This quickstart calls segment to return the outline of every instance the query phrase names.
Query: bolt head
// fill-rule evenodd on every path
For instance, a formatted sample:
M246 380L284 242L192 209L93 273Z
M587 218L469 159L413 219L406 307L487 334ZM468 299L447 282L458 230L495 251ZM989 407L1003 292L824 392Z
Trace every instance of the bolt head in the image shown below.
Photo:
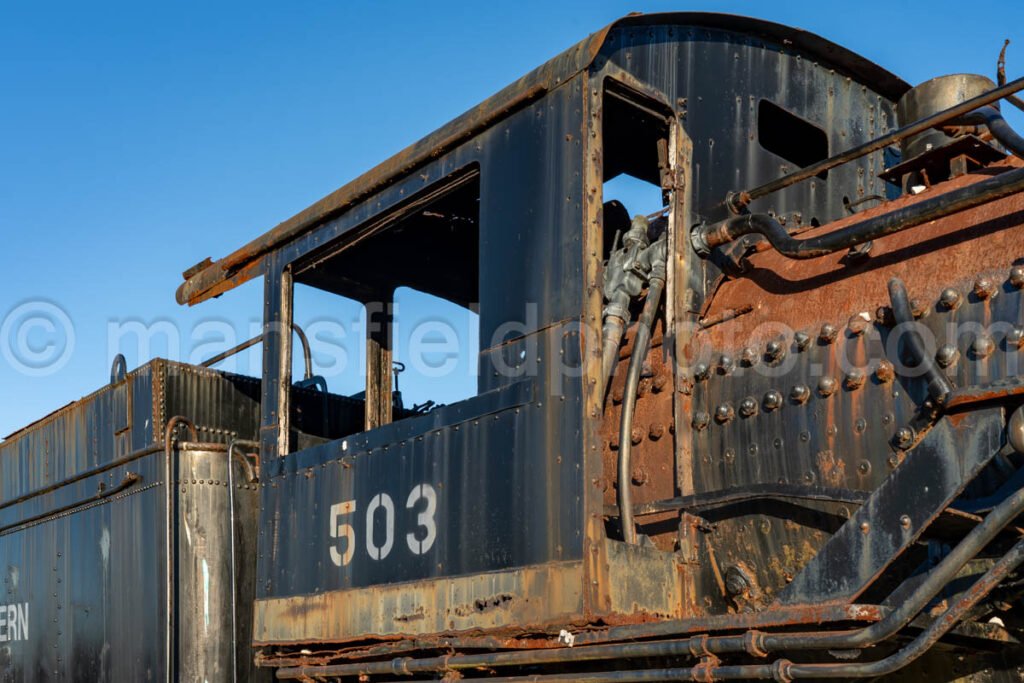
M790 392L790 399L793 403L802 404L806 402L810 395L810 389L805 385L795 385Z
M725 403L717 406L715 413L715 419L720 423L726 423L733 419L735 413L733 406L729 403Z
M881 360L878 364L876 370L876 376L880 383L888 383L893 381L895 377L895 372L893 364L887 360Z
M847 373L844 378L844 387L849 390L855 390L861 387L865 383L866 377L865 373L862 369L854 368Z
M731 356L723 354L720 358L718 364L718 370L721 375L728 375L735 369L735 363Z
M777 409L782 406L783 400L781 393L775 390L770 390L764 394L763 404L766 411L772 411Z
M1015 328L1009 332L1006 337L1006 346L1008 351L1020 349L1024 343L1024 329L1020 328Z
M955 310L960 306L962 299L960 292L958 290L951 288L946 288L941 294L939 300L939 306L945 310Z
M836 388L836 380L828 375L820 379L818 383L818 392L822 397L827 397L833 394Z
M747 397L742 400L739 408L739 412L742 417L750 417L756 414L758 409L758 404L756 400L751 397Z
M982 300L986 300L992 297L995 293L995 283L991 278L983 277L975 281L973 289L975 295Z
M698 363L694 368L694 378L699 381L703 381L707 379L710 373L710 370L707 364L703 363Z
M1024 287L1024 267L1020 266L1015 266L1010 270L1009 281L1012 286L1017 289Z
M825 344L830 344L834 342L838 335L838 330L834 325L827 323L821 326L819 334L819 340Z
M991 337L983 334L976 337L971 346L971 351L974 357L978 359L983 359L988 357L995 350L995 343Z
M870 322L866 314L861 314L857 313L849 318L847 326L848 331L851 336L859 336L863 334L867 328Z
M702 411L695 413L691 423L693 428L698 431L701 431L707 427L710 421L710 416L707 412Z
M751 347L747 347L742 350L740 360L741 364L746 367L751 367L757 364L759 359L759 355L755 349Z
M766 355L769 361L774 362L779 360L784 356L785 348L782 342L775 340L766 343Z
M911 445L914 439L914 431L909 427L902 427L897 430L894 440L897 446L901 448L905 448Z
M955 364L959 357L959 352L955 346L950 344L947 344L942 346L937 350L935 358L938 365L943 368L947 368Z
M811 339L809 335L803 332L797 332L794 336L794 342L798 351L804 351L809 347Z

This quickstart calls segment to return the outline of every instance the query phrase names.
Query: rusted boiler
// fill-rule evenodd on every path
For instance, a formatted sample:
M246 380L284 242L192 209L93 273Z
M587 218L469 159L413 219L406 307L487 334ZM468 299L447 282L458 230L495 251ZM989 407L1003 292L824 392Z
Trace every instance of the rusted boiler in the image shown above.
M629 16L594 34L444 127L224 258L187 269L177 301L193 306L255 278L264 279L264 332L243 347L263 343L260 380L160 361L122 377L77 407L116 459L101 473L126 471L164 492L190 452L222 453L226 470L205 476L239 495L206 514L232 514L219 567L232 582L218 593L235 648L204 680L270 675L280 680L403 681L907 680L1018 681L1024 677L1024 406L1024 140L1004 121L1000 107L1023 107L1024 80L944 75L915 87L845 49L799 30L748 18L698 13ZM407 405L396 385L407 360L396 336L404 313L392 304L404 287L476 313L474 395L446 404ZM177 492L150 510L166 537L148 577L162 596L146 671L169 679L192 680L195 658L182 654L195 629L173 598L188 594L194 547L182 544ZM305 289L332 294L365 307L365 348L359 392L332 393L300 326ZM38 508L39 495L73 485L105 452L63 467L48 489L5 485L0 545L14 556L42 532L129 503L135 481L78 507ZM50 679L35 663L54 636L47 596L35 588L16 597L29 605L30 639L7 644L14 680ZM148 397L155 372L175 410L141 406L128 429L114 402L122 386ZM46 666L73 678L92 648L128 648L123 638L104 636ZM56 452L33 441L26 428L18 468L42 468ZM70 552L107 528L99 517L86 535L47 535L47 549ZM306 374L293 377L299 341ZM163 465L132 466L157 452Z

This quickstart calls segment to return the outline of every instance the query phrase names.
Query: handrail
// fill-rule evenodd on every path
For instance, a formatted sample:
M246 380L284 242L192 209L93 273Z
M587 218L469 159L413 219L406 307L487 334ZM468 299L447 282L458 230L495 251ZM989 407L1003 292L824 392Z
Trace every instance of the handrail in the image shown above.
M1024 89L1024 77L1015 80L953 106L834 156L753 188L729 193L726 198L726 204L732 213L740 214L752 201L766 196L843 164L940 125L1004 98Z
M263 341L264 335L260 334L243 342L216 355L199 364L202 367L210 367L229 357L249 348ZM312 356L310 344L307 336L299 325L292 323L291 327L295 333L299 338L303 351L305 371L304 380L309 380L313 378Z

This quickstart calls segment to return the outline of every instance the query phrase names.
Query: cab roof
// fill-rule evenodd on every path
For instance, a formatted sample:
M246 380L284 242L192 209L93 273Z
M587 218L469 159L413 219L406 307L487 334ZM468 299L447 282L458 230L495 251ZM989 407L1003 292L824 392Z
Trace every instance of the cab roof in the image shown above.
M217 296L259 275L263 256L276 250L438 156L442 155L516 109L542 96L589 67L597 57L613 29L624 27L674 25L727 30L746 35L760 37L801 52L871 87L881 95L895 102L910 86L888 71L849 50L809 32L775 23L736 15L695 12L675 12L652 14L630 14L611 23L506 87L480 104L226 256L216 261L208 258L182 273L185 280L179 287L176 296L179 304L193 305Z

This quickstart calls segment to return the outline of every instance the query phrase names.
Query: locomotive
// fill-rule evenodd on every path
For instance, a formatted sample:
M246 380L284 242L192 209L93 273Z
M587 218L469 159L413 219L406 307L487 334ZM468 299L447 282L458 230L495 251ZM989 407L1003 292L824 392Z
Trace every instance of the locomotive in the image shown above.
M262 334L197 366L158 358L131 371L117 358L107 385L0 442L0 548L5 594L0 602L0 681L483 681L840 680L1017 681L1024 679L1024 376L1024 142L1001 117L1000 106L1018 106L1024 81L971 75L941 76L915 87L842 47L797 29L753 19L703 12L628 16L598 31L448 124L232 253L185 270L177 302L193 306L259 277L264 287ZM477 313L475 395L443 405L404 406L395 378L393 294L405 286ZM365 370L360 392L334 392L315 374L295 287L310 287L366 307ZM262 376L250 377L211 368L232 353L260 344ZM657 201L641 207L613 194L623 176L653 187Z

